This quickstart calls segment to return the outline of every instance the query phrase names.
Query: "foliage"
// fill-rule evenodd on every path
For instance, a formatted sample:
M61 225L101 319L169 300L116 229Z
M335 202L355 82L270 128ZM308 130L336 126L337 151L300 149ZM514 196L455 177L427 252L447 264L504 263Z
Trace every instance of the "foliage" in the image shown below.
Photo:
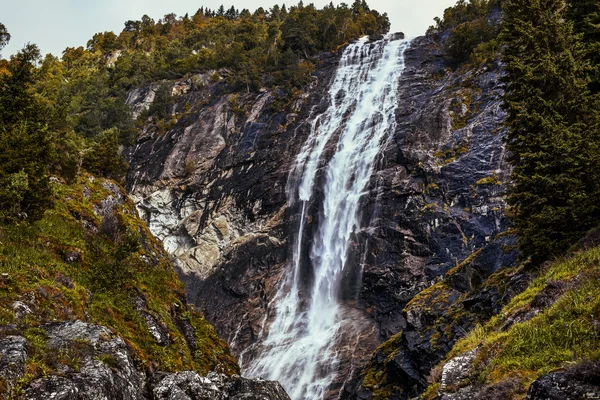
M600 194L600 136L597 99L589 93L589 62L585 44L573 31L573 23L565 18L565 8L562 0L546 1L513 0L504 2L504 16L501 37L504 46L503 57L506 73L505 107L508 112L506 124L509 129L506 141L511 155L509 159L514 168L508 200L512 208L514 226L519 238L519 247L524 257L529 257L535 263L560 255L595 225L600 213L597 199Z
M447 31L447 35L442 46L447 60L457 66L461 65L469 61L476 62L484 61L491 55L496 55L498 45L495 40L498 35L498 21L492 14L500 9L501 0L459 0L455 6L446 9L442 19L435 18L436 26L429 27L428 35L442 36Z
M83 162L82 164L85 170L98 176L107 177L121 182L124 178L123 172L126 170L126 164L119 153L119 140L117 128L113 128L105 131L88 141L89 147L84 150Z
M178 17L171 13L156 21L145 15L138 21L127 21L122 33L105 32L94 34L85 47L70 47L65 49L60 59L49 54L42 61L36 45L28 45L9 61L0 59L0 187L1 219L15 221L39 219L48 205L48 175L52 172L73 181L79 172L80 166L95 174L120 180L125 174L126 165L118 154L119 145L133 145L138 132L126 101L128 92L145 84L179 78L192 74L219 70L225 78L221 91L258 91L264 86L282 88L282 100L288 97L298 88L311 82L314 69L313 56L320 52L336 50L339 46L362 35L389 31L388 15L370 9L364 0L356 0L351 7L345 4L318 9L312 4L305 6L302 2L290 8L275 6L267 11L261 8L253 12L222 7L215 11L201 7L193 16ZM168 126L173 102L168 83L162 83L156 94L155 102L140 118L153 117L158 126ZM4 25L0 23L0 50L11 38Z
M2 50L8 43L9 42L11 37L7 30L5 25L1 23L0 24L0 50Z
M42 326L53 321L80 320L106 326L124 338L134 355L137 365L149 372L155 369L166 371L194 370L204 374L216 368L227 373L239 373L236 363L227 346L200 313L186 306L185 291L158 240L153 237L145 224L138 218L133 203L126 198L125 192L112 182L82 173L72 185L53 181L52 188L54 206L46 212L43 218L29 225L0 225L0 268L4 274L0 281L0 325L11 325L14 333L24 335L28 341L29 359L23 384L50 373L57 373L56 361L77 368L77 351L70 355L58 355L49 353L46 348ZM170 339L168 344L160 345L152 336L142 315L136 310L136 301L140 296L145 299L146 311L164 326ZM35 299L28 303L32 312L25 317L17 317L11 305L22 298ZM179 327L181 323L189 323L194 329L197 347L189 346Z
M587 56L590 61L590 69L589 73L591 81L589 86L592 93L596 94L600 92L600 3L596 0L569 0L567 3L567 8L566 17L573 21L575 32L582 35L582 39L586 47Z
M474 362L472 384L498 384L510 378L519 380L518 388L527 388L535 379L556 369L565 367L588 360L600 360L597 327L597 317L600 312L600 298L596 295L600 289L600 248L595 247L553 263L534 280L526 291L515 297L511 301L500 313L485 324L477 326L470 334L455 345L446 360L450 359L472 349L478 348L478 354ZM560 286L565 288L564 293L552 301L545 300L545 288ZM534 304L547 304L547 308L534 313Z
M47 171L52 155L48 134L42 118L44 108L35 99L28 90L34 79L35 62L39 59L39 51L35 45L28 45L6 64L6 72L0 75L0 221L8 221L15 222L39 219L44 211L50 204L49 180Z

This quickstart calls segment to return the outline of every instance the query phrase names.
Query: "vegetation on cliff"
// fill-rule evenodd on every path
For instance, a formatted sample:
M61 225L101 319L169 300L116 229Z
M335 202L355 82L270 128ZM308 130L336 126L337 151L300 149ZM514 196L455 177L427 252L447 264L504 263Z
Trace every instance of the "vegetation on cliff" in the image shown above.
M539 390L552 373L568 377L560 383L575 396L596 380L600 356L598 352L599 303L597 297L599 277L597 235L593 230L598 224L600 123L598 57L600 3L596 1L528 1L512 0L496 1L462 0L446 11L428 33L443 53L445 65L460 72L501 67L506 73L503 79L504 107L507 112L506 143L513 172L506 196L510 206L511 232L517 234L521 261L518 265L502 269L466 292L463 287L472 260L468 259L412 299L403 311L409 326L381 346L362 373L362 384L375 398L406 397L421 391L426 376L429 385L423 399L446 398L524 398L529 390ZM493 184L498 180L488 176L478 181L476 185ZM445 360L437 365L434 357L446 354ZM424 374L414 367L424 365L429 372ZM493 306L484 313L472 311L486 308L489 302ZM583 250L577 245L585 236ZM455 123L455 130L464 125Z
M444 392L453 393L467 387L470 393L492 393L493 389L503 396L486 398L524 398L532 382L550 372L580 364L600 360L598 341L598 332L600 309L600 300L597 294L600 289L600 247L593 247L547 265L526 290L512 299L499 314L474 329L453 347L444 362L432 372L432 384L423 398L435 398L438 393L443 368L448 368L448 362L454 358L470 352L475 355L468 368L468 372L450 387L445 388Z
M240 12L236 8L213 10L201 8L193 15L180 17L170 14L156 22L146 15L138 21L127 21L121 33L106 32L95 34L85 47L67 48L60 59L50 54L42 60L38 48L31 44L9 59L0 60L0 184L0 220L14 222L39 219L49 205L48 177L52 174L74 180L81 165L88 172L122 182L127 166L119 154L119 145L133 145L141 127L150 117L165 128L171 123L172 94L166 84L157 91L155 104L135 121L126 100L129 90L154 82L211 72L215 80L224 80L219 90L230 91L256 91L263 87L272 88L284 100L311 81L316 53L334 50L351 40L366 34L386 33L389 29L389 21L386 15L371 9L365 1L356 0L352 5L328 5L321 9L301 3L290 8L275 6L267 11L260 7L253 13L245 9ZM10 35L0 23L0 50L10 39Z
M55 322L79 320L108 327L112 332L122 337L132 351L137 367L145 372L195 370L202 374L215 370L231 374L240 371L226 343L218 337L213 328L200 313L187 307L184 290L162 246L138 217L134 206L120 187L110 180L98 179L88 174L80 174L71 185L54 178L50 184L53 205L40 220L29 224L12 224L0 226L0 338L19 334L27 339L30 351L23 375L11 390L12 396L18 396L33 380L53 374L64 375L62 365L77 369L79 357L76 349L65 349L65 353L58 354L46 348L43 327ZM0 398L2 394L4 378L0 373ZM110 365L111 360L100 360Z
M436 24L428 29L428 35L434 36L441 43L442 49L448 62L455 67L468 63L478 63L495 59L498 49L499 18L501 13L501 0L459 0L455 6L446 9L442 18L435 17Z
M536 1L506 0L504 4L501 38L503 45L502 58L505 64L505 105L508 115L506 123L508 127L507 148L511 152L510 161L514 169L508 200L512 207L514 228L519 237L519 247L524 259L529 258L535 264L559 256L597 224L600 213L598 202L600 195L600 101L593 88L597 69L598 25L591 21L598 18L599 3L593 2L593 13L579 1Z

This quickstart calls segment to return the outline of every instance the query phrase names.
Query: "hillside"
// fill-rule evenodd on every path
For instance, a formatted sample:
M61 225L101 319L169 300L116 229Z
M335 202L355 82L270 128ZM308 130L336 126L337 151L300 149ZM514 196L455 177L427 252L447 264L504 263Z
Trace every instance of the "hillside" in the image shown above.
M600 68L598 64L600 4L597 0L461 0L446 10L424 36L408 40L399 32L390 34L388 18L359 0L351 4L276 6L268 10L200 9L194 14L126 22L122 33L98 33L83 47L66 49L61 59L50 55L41 60L36 45L29 45L9 60L0 60L0 396L8 398L205 399L383 400L434 399L600 399L598 228L600 188ZM0 48L11 38L0 23Z
M53 207L47 211L42 219L30 225L3 226L0 231L0 260L2 267L0 294L0 396L4 398L47 398L52 395L71 396L125 396L129 398L142 398L170 373L189 370L205 375L212 371L228 375L239 373L239 368L226 343L217 336L213 328L200 313L187 306L184 291L162 247L139 218L133 204L122 189L114 182L83 173L72 185L56 179L51 184Z

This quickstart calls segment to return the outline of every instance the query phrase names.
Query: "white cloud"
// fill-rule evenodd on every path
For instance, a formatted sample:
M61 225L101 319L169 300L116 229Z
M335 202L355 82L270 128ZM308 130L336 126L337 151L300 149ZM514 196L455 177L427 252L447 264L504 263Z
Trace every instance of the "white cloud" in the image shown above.
M147 14L156 20L171 12L181 15L194 13L201 6L217 9L223 0L178 0L174 1L156 0L68 0L22 0L16 1L2 0L0 21L6 25L12 36L11 43L1 52L5 57L17 51L26 43L30 42L38 44L42 51L60 55L65 47L74 47L84 45L96 32L105 31L120 32L125 21L131 19L140 19L142 15ZM381 12L387 12L390 17L393 31L403 31L409 36L416 36L424 33L428 26L432 24L434 16L441 16L445 8L454 4L457 0L370 0L368 5ZM255 0L230 0L225 5L235 4L236 8L246 8L253 10L259 7L269 8L279 1L269 0L259 3ZM320 7L327 4L330 0L314 0L315 5ZM294 5L297 1L287 2L287 6ZM334 1L335 5L342 1ZM311 0L304 0L305 4Z

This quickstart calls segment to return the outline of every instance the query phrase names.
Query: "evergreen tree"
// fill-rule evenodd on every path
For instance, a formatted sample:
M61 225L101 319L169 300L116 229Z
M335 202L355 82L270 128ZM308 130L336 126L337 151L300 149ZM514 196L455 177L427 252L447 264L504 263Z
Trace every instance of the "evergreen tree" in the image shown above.
M586 47L588 57L590 61L590 75L591 79L590 86L592 93L600 93L600 1L596 0L568 0L567 17L573 21L576 32L582 35L582 39Z
M507 144L513 169L513 182L508 199L513 211L513 223L519 238L519 246L523 256L539 262L561 254L597 223L600 212L598 201L600 177L599 172L599 138L589 128L591 98L588 91L587 65L584 49L573 33L573 24L565 20L564 0L507 0L504 4L504 15L501 38L504 43L503 57L506 67L505 107L508 112L507 123L509 129Z
M10 40L11 37L6 28L4 24L0 23L0 50L1 50L7 45Z
M49 180L47 170L51 162L51 148L45 125L42 119L45 112L30 92L30 88L34 80L35 64L40 58L39 48L29 44L24 49L11 59L7 66L7 73L0 75L0 222L14 222L39 219L50 204Z

